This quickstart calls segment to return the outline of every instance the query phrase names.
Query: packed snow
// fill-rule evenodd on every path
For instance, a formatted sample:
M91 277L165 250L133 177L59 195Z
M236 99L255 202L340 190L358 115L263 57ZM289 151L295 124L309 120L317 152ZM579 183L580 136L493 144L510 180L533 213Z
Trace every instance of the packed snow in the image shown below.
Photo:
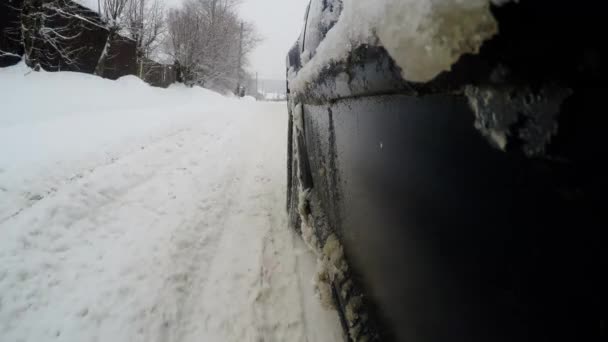
M403 79L415 82L425 82L431 80L441 72L450 70L451 66L463 55L469 53L477 53L484 42L498 33L498 25L490 10L490 4L501 5L513 0L343 0L343 9L337 23L332 28L318 47L310 60L304 56L305 66L295 75L292 70L290 86L295 91L304 91L309 83L313 81L331 64L345 61L353 49L361 45L383 46L401 68ZM323 17L318 20L322 23L336 19ZM331 16L335 16L334 12L327 12Z
M284 203L287 112L284 104L257 102L225 97L203 89L174 86L168 89L152 88L132 76L114 82L83 74L32 72L23 65L0 70L0 341L147 341L343 341L338 315L321 307L312 285L317 261L299 238L288 229Z

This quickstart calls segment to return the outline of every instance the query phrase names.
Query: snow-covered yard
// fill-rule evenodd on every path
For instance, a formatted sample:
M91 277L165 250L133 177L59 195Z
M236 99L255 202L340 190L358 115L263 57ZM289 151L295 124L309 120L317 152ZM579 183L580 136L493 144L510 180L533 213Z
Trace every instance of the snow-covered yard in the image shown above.
M76 73L33 73L22 65L0 70L0 342L17 341L339 341L343 339L337 313L323 310L314 295L311 283L315 269L315 259L287 227L285 209L286 105L227 98L203 89L190 89L177 86L164 90L149 87L131 76L114 82Z

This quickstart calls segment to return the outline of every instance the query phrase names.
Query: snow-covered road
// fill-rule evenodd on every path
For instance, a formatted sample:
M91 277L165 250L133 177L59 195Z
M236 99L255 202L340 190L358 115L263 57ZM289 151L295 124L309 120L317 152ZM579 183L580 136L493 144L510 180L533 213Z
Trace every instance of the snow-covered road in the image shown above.
M164 90L148 88L131 79L112 82L74 74L23 75L23 66L0 73L0 104L4 112L0 117L0 342L13 341L340 341L342 333L336 313L323 310L314 296L312 282L316 261L287 226L285 210L286 105L230 99L202 90L179 88ZM98 91L97 96L125 93L129 98L110 105L97 105L83 94ZM63 104L54 101L60 94L51 86L77 94ZM37 94L37 86L46 94L27 104L27 95Z

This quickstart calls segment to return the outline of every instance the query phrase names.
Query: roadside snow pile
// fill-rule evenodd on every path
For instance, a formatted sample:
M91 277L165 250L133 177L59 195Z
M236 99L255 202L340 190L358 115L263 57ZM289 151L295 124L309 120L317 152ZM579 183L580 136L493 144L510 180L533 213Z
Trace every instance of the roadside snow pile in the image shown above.
M0 69L0 213L0 224L19 211L51 193L62 183L92 168L93 162L102 159L110 162L116 153L125 148L134 149L147 142L154 132L168 129L176 131L204 108L209 110L230 105L233 101L213 92L200 88L187 88L177 85L167 89L152 88L135 77L125 77L117 81L112 81L85 74L65 72L57 73L33 72L22 63L13 67Z
M490 10L490 4L501 5L509 1L507 0L344 0L344 8L338 22L329 32L317 49L316 54L298 73L292 84L293 88L298 91L303 91L309 83L318 77L323 69L334 63L345 61L354 48L364 45L383 46L401 68L404 79L414 82L427 82L443 71L448 71L455 62L464 54L478 52L482 43L498 33L498 25Z
M129 342L168 341L343 341L339 318L335 311L324 311L312 292L315 258L288 229L284 203L287 112L283 104L247 101L224 97L206 90L177 86L167 89L152 88L130 76L114 82L77 73L35 73L21 65L0 71L0 333L0 341Z

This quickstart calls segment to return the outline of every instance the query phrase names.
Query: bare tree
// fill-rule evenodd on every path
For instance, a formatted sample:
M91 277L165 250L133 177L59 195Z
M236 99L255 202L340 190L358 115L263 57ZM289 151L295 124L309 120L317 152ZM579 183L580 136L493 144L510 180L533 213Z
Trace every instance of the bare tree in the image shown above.
M137 57L138 71L140 78L145 79L144 68L146 62L152 58L154 53L158 48L166 31L165 13L163 3L158 0L131 0L127 9L126 18L126 29L128 36L136 42L137 48Z
M61 69L61 65L76 65L79 54L84 47L73 43L88 27L101 26L101 23L87 17L84 13L86 9L69 0L24 0L21 17L21 24L25 60L27 64L37 70L41 67L43 61L50 69Z
M193 83L194 79L193 70L202 52L200 47L203 43L203 38L199 36L199 33L204 31L203 27L204 23L198 20L198 14L189 12L186 8L179 10L173 10L169 12L167 21L168 29L168 51L175 61L178 67L178 79L187 84ZM186 3L184 7L190 7L193 3Z
M21 58L21 56L15 53L4 51L0 49L0 57L12 57Z
M181 9L170 11L168 18L168 52L180 66L183 81L188 85L199 84L207 87L225 90L235 88L247 60L247 56L259 41L252 25L244 22L238 17L237 6L240 0L188 0Z
M3 60L17 59L21 59L21 55L20 53L22 45L22 38L20 18L21 16L21 7L22 3L16 4L11 0L5 0L0 3L0 11L5 12L0 15L3 21L0 21L0 66L3 66Z
M100 13L105 23L108 33L105 44L96 67L95 74L103 76L107 61L110 57L109 55L112 45L116 40L120 31L125 27L125 20L124 15L129 5L130 0L98 0L98 6L101 11Z

